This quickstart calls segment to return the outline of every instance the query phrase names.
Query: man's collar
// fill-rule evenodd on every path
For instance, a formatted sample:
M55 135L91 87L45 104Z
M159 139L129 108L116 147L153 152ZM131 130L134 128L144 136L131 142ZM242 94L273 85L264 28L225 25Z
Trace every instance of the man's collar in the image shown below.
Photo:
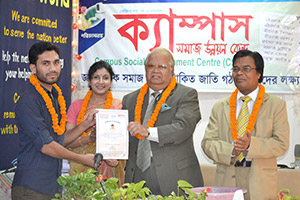
M156 92L154 90L149 87L149 95L153 93L154 92ZM163 90L160 90L157 92L162 93Z
M42 84L41 86L46 92L50 97L51 95L55 98L58 98L58 93L54 87L52 85L52 87L51 91L47 90Z
M257 88L253 91L247 95L244 95L239 91L238 90L237 99L240 99L240 97L247 96L252 97L250 98L254 101L256 101L257 96L258 96L259 89L258 85Z

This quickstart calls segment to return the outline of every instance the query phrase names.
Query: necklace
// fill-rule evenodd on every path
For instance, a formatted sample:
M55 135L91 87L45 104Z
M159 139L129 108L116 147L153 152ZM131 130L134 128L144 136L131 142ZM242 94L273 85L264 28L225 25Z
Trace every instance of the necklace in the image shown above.
M150 118L146 127L146 128L153 127L156 121L162 106L166 101L170 94L174 89L176 85L176 79L177 78L173 77L170 83L166 89L162 94L162 95L155 108ZM149 87L147 83L145 83L140 90L140 91L137 97L137 103L135 109L135 122L137 122L141 123L141 116L142 106L144 102L144 98L147 92ZM135 136L139 139L143 139L146 137L142 137L142 136L138 134Z
M92 90L88 91L83 100L83 101L80 112L79 113L77 120L77 125L81 123L83 120L86 113L87 107L92 95ZM112 101L113 99L112 94L109 90L107 93L106 101L105 102L104 109L110 109L111 107ZM82 136L87 136L86 132L84 132L83 131Z
M65 125L67 120L66 111L66 104L61 90L57 85L56 83L52 84L53 87L57 90L58 94L58 101L60 109L61 119L60 121L60 125L58 125L58 116L53 106L53 104L51 100L46 91L42 88L35 75L34 74L30 76L30 82L35 88L42 97L51 116L52 122L52 126L55 133L56 131L57 135L62 135L65 131Z
M263 101L265 92L265 88L264 86L259 84L259 92L256 100L251 114L249 120L247 127L246 132L248 131L252 132L258 113ZM230 130L231 128L232 141L238 140L237 139L238 135L237 134L237 129L236 110L236 100L238 92L238 89L236 89L232 94L230 100Z

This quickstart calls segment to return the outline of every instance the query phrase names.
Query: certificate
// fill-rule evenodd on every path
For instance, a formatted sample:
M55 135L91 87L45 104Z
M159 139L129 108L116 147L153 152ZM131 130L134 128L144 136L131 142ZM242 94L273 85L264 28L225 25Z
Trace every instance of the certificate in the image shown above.
M101 109L96 109L99 111L96 115L96 153L101 153L104 159L128 159L129 137L127 128L128 124L128 110Z

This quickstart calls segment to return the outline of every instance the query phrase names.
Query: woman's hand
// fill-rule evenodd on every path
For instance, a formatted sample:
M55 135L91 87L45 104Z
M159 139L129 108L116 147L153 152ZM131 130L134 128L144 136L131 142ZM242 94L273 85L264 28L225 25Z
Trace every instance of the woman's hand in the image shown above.
M96 129L94 125L91 130L91 134L89 136L89 142L92 143L96 141Z
M85 130L86 129L92 126L95 126L96 122L96 115L98 112L98 110L94 110L84 116L84 121L81 123L85 126Z
M104 160L108 165L112 167L116 167L118 164L118 160L114 159L106 159L108 160Z

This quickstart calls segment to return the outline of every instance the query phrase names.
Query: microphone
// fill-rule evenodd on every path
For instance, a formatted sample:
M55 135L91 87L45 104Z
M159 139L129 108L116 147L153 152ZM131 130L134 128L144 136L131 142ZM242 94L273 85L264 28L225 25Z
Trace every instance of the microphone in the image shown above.
M99 166L101 161L103 161L103 155L100 153L96 153L94 157L94 168L96 171Z
M99 166L101 161L103 161L103 155L100 153L96 153L94 157L94 168L96 171ZM106 193L105 191L104 184L103 186L104 181L102 180L100 183L102 189L104 193ZM106 196L106 199L109 200L109 198L110 197ZM98 175L98 172L96 172L96 175Z

